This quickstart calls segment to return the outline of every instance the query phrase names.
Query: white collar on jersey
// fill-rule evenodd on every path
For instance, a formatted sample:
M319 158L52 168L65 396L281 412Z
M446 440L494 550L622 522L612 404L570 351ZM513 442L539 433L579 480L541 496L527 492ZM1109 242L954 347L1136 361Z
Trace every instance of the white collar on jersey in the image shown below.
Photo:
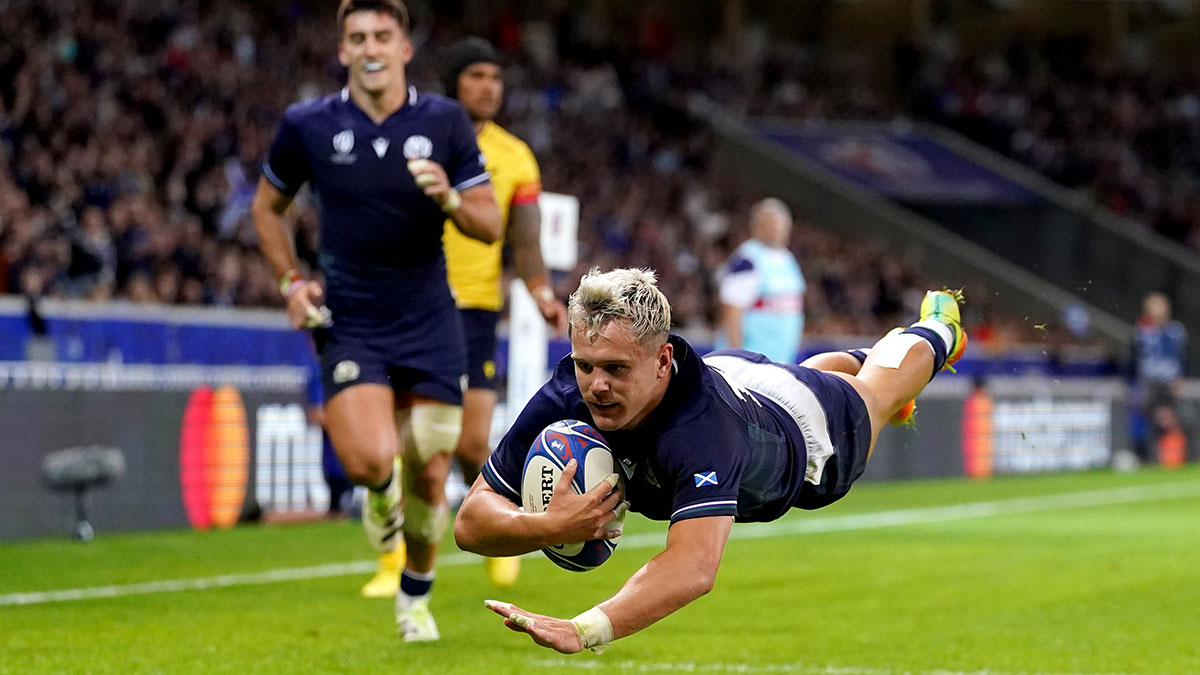
M418 93L415 87L410 85L408 88L408 99L405 105L414 105L417 103ZM340 93L341 100L345 102L349 100L349 91L348 87L344 87Z

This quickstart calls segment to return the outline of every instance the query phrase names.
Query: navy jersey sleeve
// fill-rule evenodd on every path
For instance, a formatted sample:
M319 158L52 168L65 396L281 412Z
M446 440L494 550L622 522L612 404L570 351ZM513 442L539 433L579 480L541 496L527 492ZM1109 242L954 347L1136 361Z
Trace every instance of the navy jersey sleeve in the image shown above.
M461 191L488 181L490 176L485 167L485 158L478 147L474 131L466 112L457 105L452 118L450 145L451 153L450 165L444 167L451 185L457 190Z
M699 424L687 430L678 428L660 439L659 458L670 476L669 480L674 486L671 523L692 518L712 516L737 516L738 488L741 477L741 468L737 461L736 444L745 442L732 427L718 419L715 424Z
M554 383L551 379L529 402L486 462L481 473L493 490L521 507L521 479L527 453L537 437L547 426L568 416L554 390Z
M285 113L284 117L269 148L263 167L264 177L285 195L294 195L312 176L312 170L304 150L302 134L295 117L294 108L289 108Z
M729 259L726 264L726 274L735 274L752 271L754 270L754 265L751 260L735 252Z

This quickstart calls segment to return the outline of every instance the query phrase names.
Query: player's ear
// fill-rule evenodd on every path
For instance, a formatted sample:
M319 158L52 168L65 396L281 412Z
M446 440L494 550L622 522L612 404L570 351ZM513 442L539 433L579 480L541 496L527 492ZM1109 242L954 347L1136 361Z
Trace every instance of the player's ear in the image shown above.
M412 61L414 54L414 49L411 40L407 34L403 34L401 58L403 63L406 65Z
M344 41L339 41L338 46L338 59L340 64L344 67L350 67L351 63L351 59L344 49Z
M665 342L660 346L658 356L657 367L658 373L660 377L665 377L670 371L672 367L673 357L673 345L669 342Z

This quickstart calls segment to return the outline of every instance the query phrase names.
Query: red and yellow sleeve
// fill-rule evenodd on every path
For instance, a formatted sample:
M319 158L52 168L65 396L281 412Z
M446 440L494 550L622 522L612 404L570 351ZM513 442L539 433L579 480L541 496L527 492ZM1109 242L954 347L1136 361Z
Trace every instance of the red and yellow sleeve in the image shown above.
M531 204L537 203L541 192L541 185L540 181L536 181L529 183L519 184L516 188L511 202L512 206Z
M531 204L536 204L542 190L539 167L532 153L527 147L523 147L522 168L511 202L512 206Z

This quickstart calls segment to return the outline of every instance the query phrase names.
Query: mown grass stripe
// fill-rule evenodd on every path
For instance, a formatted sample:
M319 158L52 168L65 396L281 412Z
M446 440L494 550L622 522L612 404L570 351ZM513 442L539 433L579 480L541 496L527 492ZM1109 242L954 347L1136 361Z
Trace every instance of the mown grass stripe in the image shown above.
M746 540L947 522L959 520L1140 502L1200 497L1200 482L1175 483L1136 486L926 507L740 525L731 532L731 539ZM365 574L375 571L376 560L356 561L305 567L283 568L253 573L228 574L202 578L161 580L130 584L43 591L22 592L0 595L0 606L31 605L136 595L200 590ZM619 544L626 550L664 546L665 532L623 536ZM479 558L473 554L459 552L443 556L438 567L450 567L476 563Z

